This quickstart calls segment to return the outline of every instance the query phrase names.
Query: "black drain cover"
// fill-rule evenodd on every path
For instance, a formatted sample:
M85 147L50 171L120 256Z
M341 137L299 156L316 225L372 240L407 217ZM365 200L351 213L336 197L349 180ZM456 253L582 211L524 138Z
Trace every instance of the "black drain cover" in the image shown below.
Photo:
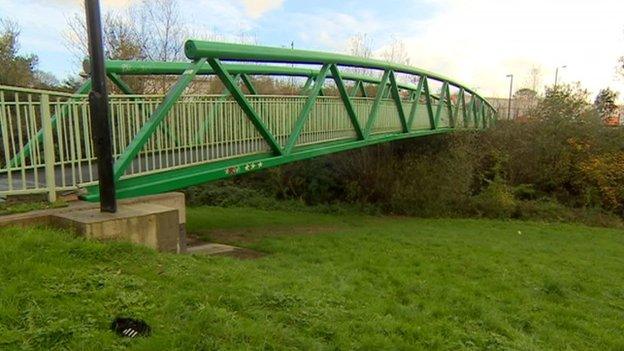
M151 332L151 328L145 321L128 318L121 318L117 317L112 323L111 326L111 330L115 331L119 336L132 338L140 336L149 336Z

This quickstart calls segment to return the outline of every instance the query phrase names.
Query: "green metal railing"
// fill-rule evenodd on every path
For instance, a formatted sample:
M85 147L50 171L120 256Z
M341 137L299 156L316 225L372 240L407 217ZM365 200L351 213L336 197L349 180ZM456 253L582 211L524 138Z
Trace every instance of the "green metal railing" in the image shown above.
M192 63L107 61L107 74L124 94L111 96L111 118L117 187L120 198L164 192L299 160L379 143L464 129L483 129L495 121L496 112L489 103L475 92L456 82L433 73L406 66L336 54L220 43L187 41L185 51ZM48 192L52 201L57 191L86 188L86 200L97 200L96 174L86 93L91 88L88 80L76 95L0 86L0 195ZM254 76L285 76L307 78L299 96L265 95L254 86ZM180 77L166 95L134 95L122 78L137 75L166 76L175 75ZM187 94L186 90L197 75L218 77L227 90L221 95ZM345 67L362 67L377 71L379 75L368 76L350 73ZM323 94L332 79L337 96ZM367 96L365 86L374 87L374 96ZM398 80L399 75L410 77L411 83ZM435 94L431 93L435 84L439 87ZM243 94L241 83L249 93Z

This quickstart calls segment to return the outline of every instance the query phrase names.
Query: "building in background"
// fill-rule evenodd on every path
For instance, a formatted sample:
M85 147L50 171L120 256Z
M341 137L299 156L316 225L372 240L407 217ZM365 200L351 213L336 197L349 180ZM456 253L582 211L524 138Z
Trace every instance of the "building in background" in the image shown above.
M619 106L614 112L611 116L608 116L603 119L605 124L609 126L620 126L624 125L624 106Z
M539 100L536 92L530 89L524 88L517 91L513 96L511 103L511 110L510 116L508 116L509 108L509 98L486 98L494 107L498 112L499 119L506 120L506 119L515 120L526 120L531 109L536 106Z

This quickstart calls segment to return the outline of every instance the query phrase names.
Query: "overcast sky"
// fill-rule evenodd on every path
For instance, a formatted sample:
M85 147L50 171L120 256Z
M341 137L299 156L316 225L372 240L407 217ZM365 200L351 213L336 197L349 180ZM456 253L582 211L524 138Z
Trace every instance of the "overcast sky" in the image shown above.
M373 40L373 50L379 54L394 37L406 43L412 65L450 76L490 96L504 96L508 88L507 74L514 73L518 88L528 85L531 68L538 67L542 73L542 85L553 84L556 67L566 65L559 75L564 82L579 81L593 93L601 88L609 86L624 95L624 81L616 76L617 59L624 54L624 0L579 1L575 0L417 0L338 1L333 0L180 0L183 13L195 30L200 33L217 32L228 37L238 36L242 33L256 37L261 45L288 46L294 41L296 48L345 52L349 36L365 32ZM81 11L80 0L0 0L0 17L14 19L22 27L21 47L23 53L34 53L40 56L40 68L63 78L78 71L62 41L67 18ZM135 0L103 0L104 9L121 11Z

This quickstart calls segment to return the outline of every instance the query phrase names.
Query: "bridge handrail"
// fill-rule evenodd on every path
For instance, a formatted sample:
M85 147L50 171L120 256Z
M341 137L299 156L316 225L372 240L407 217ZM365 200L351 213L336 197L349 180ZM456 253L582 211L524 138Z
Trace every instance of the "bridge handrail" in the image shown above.
M446 82L457 87L461 87L467 92L479 98L492 109L495 109L488 101L475 91L466 85L445 76L426 70L402 64L341 54L307 50L291 49L262 46L237 44L207 41L187 40L185 44L185 54L189 59L196 60L203 58L216 58L226 61L240 61L308 64L334 64L344 66L385 70L391 70L396 72L422 76L439 81Z
M0 91L4 90L14 92L26 93L37 94L43 94L51 96L66 97L70 98L83 97L88 97L88 94L74 93L69 93L60 91L39 89L35 88L20 87L14 86L0 85Z

